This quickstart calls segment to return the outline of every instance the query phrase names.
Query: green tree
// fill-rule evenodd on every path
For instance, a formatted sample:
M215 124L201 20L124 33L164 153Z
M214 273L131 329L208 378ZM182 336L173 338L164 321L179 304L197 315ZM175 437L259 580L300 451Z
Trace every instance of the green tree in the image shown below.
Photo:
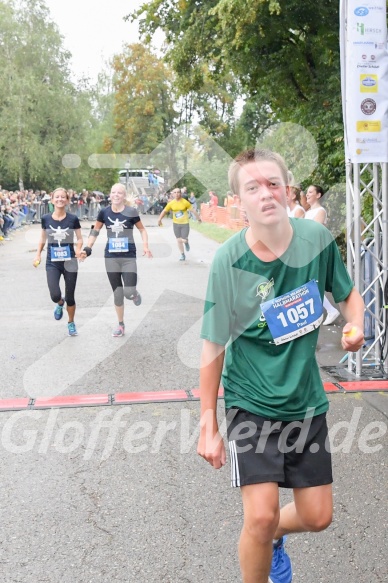
M119 142L121 150L126 152L149 153L172 131L176 117L172 88L172 74L160 58L155 56L150 49L140 44L127 45L123 53L115 56L113 60L115 99L114 109L115 137Z
M140 20L142 33L150 38L159 27L164 31L168 48L166 58L179 78L179 83L185 90L200 93L205 84L204 69L208 70L215 82L231 72L237 79L247 99L247 106L239 127L241 138L245 130L254 144L270 120L299 123L313 134L318 144L320 157L319 168L315 176L328 183L338 182L344 174L343 132L340 91L339 29L339 2L332 0L323 3L298 0L207 0L200 2L194 0L150 0L130 16ZM257 122L253 128L246 127L249 121Z
M51 21L45 2L38 0L22 0L18 2L0 2L0 85L2 89L0 96L0 169L2 183L12 186L52 187L61 182L66 174L62 161L64 154L77 153L81 150L90 126L90 103L88 95L83 90L77 90L70 80L69 64L70 54L63 48L62 39L55 24Z

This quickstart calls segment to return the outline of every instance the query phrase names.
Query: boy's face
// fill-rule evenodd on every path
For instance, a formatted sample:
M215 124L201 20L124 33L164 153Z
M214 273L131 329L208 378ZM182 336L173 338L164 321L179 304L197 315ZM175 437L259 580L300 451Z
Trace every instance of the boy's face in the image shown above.
M276 224L283 220L287 217L287 197L288 187L285 185L281 170L275 162L267 160L251 162L241 167L238 174L239 186L239 192L242 203L246 211L248 218L251 223L266 225Z

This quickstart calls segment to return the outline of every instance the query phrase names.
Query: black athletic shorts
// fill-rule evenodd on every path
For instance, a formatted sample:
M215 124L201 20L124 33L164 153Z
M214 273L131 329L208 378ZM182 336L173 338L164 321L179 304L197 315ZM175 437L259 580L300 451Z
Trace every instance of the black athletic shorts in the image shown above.
M189 223L181 224L173 223L173 227L174 233L177 239L178 238L187 239L189 235L190 227Z
M231 486L236 487L259 483L277 482L280 487L289 488L301 488L328 484L333 482L332 473L331 454L325 413L300 421L292 421L284 422L267 419L240 409L231 408L227 412L227 431L229 446L231 466Z

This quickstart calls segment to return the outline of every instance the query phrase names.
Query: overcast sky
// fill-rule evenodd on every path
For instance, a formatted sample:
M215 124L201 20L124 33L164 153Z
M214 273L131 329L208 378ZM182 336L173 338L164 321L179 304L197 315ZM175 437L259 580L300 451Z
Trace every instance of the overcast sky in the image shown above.
M44 0L51 13L52 19L57 25L64 38L64 45L72 54L72 70L77 77L84 75L91 77L94 82L99 72L102 68L105 61L109 60L113 55L121 51L123 43L133 43L139 40L137 24L123 21L123 17L143 4L145 0Z

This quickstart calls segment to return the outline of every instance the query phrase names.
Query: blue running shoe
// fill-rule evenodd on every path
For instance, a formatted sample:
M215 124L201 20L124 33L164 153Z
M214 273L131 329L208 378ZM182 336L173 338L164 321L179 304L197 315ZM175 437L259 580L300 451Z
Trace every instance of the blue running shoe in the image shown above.
M74 322L70 322L69 324L68 322L68 335L71 336L77 336L78 334L76 327Z
M270 576L270 581L273 583L292 583L292 570L290 558L286 552L284 548L286 537L285 537L280 538L278 542L273 545L273 555Z
M186 252L189 252L190 251L190 247L188 239L184 244Z
M180 258L179 261L185 261L186 259L186 257L184 253L182 253Z
M114 337L121 337L125 335L125 326L123 325L118 324L117 328L113 330L112 335Z
M57 305L54 311L54 317L56 320L60 320L61 319L63 315L64 303L61 305L57 304Z

